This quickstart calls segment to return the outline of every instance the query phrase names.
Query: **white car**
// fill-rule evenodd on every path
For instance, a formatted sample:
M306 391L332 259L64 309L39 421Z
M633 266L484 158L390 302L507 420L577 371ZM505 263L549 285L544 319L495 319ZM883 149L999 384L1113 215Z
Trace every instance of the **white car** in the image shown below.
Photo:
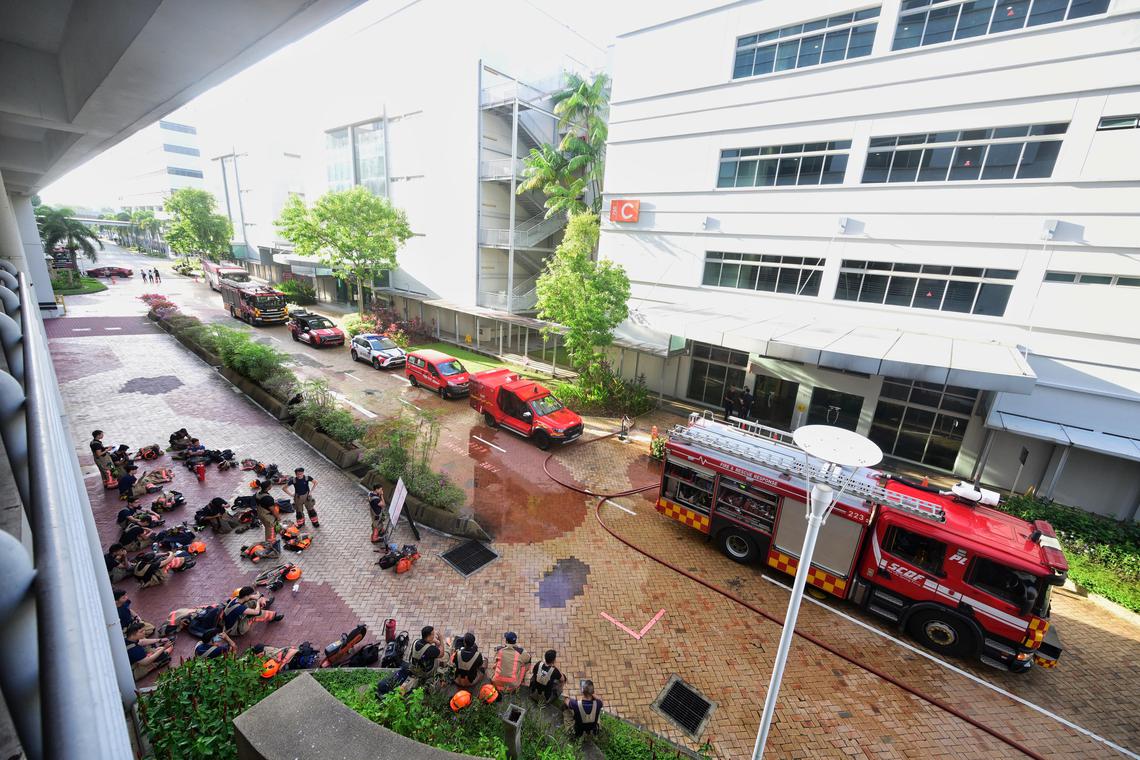
M350 344L350 353L353 361L367 361L376 369L396 367L405 365L406 360L405 352L396 343L386 336L381 334L362 334L354 337Z

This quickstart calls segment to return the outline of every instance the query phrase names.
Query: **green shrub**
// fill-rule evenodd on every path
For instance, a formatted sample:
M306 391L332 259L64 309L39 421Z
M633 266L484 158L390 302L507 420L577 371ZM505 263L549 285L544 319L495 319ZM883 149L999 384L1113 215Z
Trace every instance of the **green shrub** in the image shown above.
M429 505L456 513L465 502L466 494L462 488L454 484L447 474L435 471L423 463L415 462L406 468L403 476L409 492Z
M259 384L275 398L281 401L289 401L297 391L299 383L297 376L292 370L284 368L271 375Z
M582 369L577 380L556 384L554 391L556 396L568 406L582 413L614 416L627 415L634 417L653 409L654 401L644 381L644 375L628 381L616 374L607 360L599 357L594 363Z
M271 284L272 287L285 294L288 298L289 302L303 306L317 303L315 287L304 280L286 280L277 284Z
M432 506L456 513L467 497L464 490L453 483L447 474L433 471L430 462L438 442L439 424L435 416L428 412L419 411L407 416L403 411L398 415L371 427L363 441L365 463L369 464L386 480L394 482L402 477L410 494Z
M687 756L674 750L669 743L644 732L629 724L603 713L601 730L598 737L597 744L608 760L681 760Z
M359 334L368 333L374 333L378 331L376 322L369 316L362 317L356 314L352 314L344 318L342 322L342 326L344 330L350 337L354 337Z
M1126 523L1090 513L1077 508L1046 502L1031 496L1013 496L1001 503L1001 509L1020 518L1031 521L1040 519L1048 521L1056 531L1070 565L1069 576L1084 587L1134 611L1140 612L1140 525L1134 522Z
M363 423L357 421L349 411L337 408L324 413L317 421L317 426L319 430L343 446L350 446L364 434L366 427Z
M314 425L318 430L344 446L349 446L365 434L366 426L355 419L350 412L339 407L325 380L311 380L304 383L298 388L304 399L296 408L295 415L298 420Z
M202 324L198 318L178 312L170 315L165 320L173 332L178 335L183 335Z
M235 343L222 356L223 364L247 378L258 383L281 371L288 356L269 346L248 340L244 342Z

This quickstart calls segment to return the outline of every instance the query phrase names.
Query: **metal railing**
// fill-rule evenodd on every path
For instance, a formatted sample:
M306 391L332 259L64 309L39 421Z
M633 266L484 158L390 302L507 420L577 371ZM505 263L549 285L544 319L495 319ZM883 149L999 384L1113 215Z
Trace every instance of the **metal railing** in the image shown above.
M0 536L0 685L24 752L32 759L127 758L133 757L125 711L135 701L134 684L85 486L66 423L66 417L37 304L23 273L17 275L6 261L0 278L0 299L4 306L3 329L10 373L0 374L0 428L33 539L31 553L8 532ZM10 333L15 316L19 319L19 345L12 344Z
M557 214L547 219L541 214L516 225L513 243L515 248L534 248L541 242L565 227L567 220L563 214ZM494 229L480 228L479 233L479 241L481 245L500 248L511 248L511 229Z
M513 175L521 178L525 164L521 158L507 158L493 159L480 162L480 178L484 180L501 179L510 179L512 175L512 163L513 165Z

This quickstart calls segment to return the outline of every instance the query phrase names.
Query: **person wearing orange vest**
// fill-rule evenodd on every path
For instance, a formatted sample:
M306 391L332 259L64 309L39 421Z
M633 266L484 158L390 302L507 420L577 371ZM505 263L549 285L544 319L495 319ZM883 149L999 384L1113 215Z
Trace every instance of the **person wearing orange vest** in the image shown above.
M597 734L603 705L602 700L594 696L594 686L591 680L585 680L582 686L580 698L567 698L565 702L566 709L571 711L574 721L574 738L581 738L585 733Z
M513 632L506 632L504 636L505 644L497 647L496 652L492 682L501 693L511 693L517 691L524 682L531 659L522 647L517 645L517 635Z

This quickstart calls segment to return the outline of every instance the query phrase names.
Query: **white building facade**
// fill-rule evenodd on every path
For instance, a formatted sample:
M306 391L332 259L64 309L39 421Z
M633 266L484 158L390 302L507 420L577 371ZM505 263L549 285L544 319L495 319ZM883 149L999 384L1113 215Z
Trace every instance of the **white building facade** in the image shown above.
M875 2L766 0L734 3L624 35L617 42L605 191L615 211L603 224L601 255L624 265L633 283L632 318L622 331L686 339L687 348L670 359L618 351L625 374L643 374L652 389L718 409L728 387L754 392L752 418L785 429L816 423L841 425L871 437L898 466L940 471L1020 491L1030 487L1058 501L1124 519L1134 519L1140 502L1140 146L1140 3L1136 0L1025 0L1011 3L911 0Z
M161 120L141 130L129 139L141 148L138 159L132 163L134 173L124 179L119 203L124 209L162 211L165 199L173 192L182 188L205 189L204 169L198 132L195 126L171 120Z

